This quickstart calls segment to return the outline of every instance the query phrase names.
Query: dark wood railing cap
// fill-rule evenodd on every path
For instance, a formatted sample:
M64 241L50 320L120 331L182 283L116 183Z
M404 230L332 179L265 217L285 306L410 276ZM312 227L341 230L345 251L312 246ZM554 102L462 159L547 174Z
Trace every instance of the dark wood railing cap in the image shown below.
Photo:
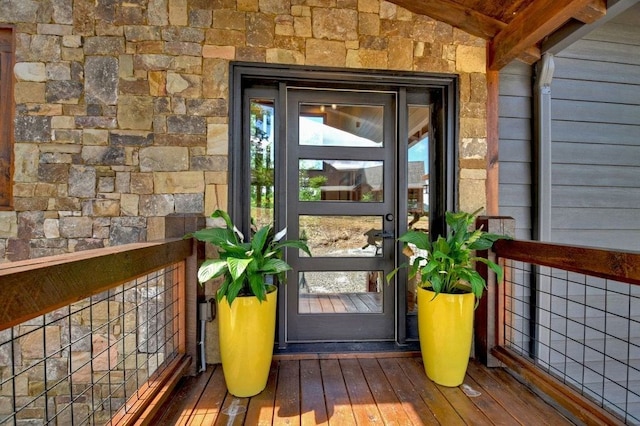
M493 250L500 258L515 260L542 266L552 267L602 278L634 284L640 284L640 253L629 251L620 251L533 241L507 240L500 240L494 244Z
M16 262L0 264L0 331L41 315L117 286L150 272L183 260L192 254L193 240L173 239L155 242L131 244Z

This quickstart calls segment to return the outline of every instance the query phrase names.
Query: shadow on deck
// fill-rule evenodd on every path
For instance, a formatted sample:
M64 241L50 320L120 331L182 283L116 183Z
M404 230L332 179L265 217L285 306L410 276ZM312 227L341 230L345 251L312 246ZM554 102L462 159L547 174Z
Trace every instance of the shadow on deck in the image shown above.
M221 365L210 365L206 371L197 376L184 378L177 387L167 405L163 406L153 424L164 425L243 425L275 425L284 424L319 425L323 424L342 425L394 424L407 425L439 424L448 425L540 424L565 425L573 424L553 407L542 400L501 368L489 369L471 359L464 385L456 388L449 388L436 385L426 377L420 357L392 356L355 356L325 355L298 359L289 356L276 358L273 362L267 387L262 393L251 398L237 398L227 393ZM476 396L469 396L466 388L480 393Z

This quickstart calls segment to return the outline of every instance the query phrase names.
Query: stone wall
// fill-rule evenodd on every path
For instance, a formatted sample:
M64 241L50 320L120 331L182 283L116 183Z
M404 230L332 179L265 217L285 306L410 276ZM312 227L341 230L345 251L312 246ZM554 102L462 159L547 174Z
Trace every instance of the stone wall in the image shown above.
M148 218L176 214L208 214L217 207L227 207L228 73L230 60L306 65L454 73L460 75L460 208L470 211L485 204L486 107L485 42L430 18L413 14L387 1L371 0L0 0L0 22L16 26L14 211L0 213L0 259L16 260L146 240Z

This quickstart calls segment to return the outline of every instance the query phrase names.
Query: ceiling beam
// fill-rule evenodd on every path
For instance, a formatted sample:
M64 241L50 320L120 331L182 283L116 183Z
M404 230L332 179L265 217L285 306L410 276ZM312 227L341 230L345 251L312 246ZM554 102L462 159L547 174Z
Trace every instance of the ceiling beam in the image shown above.
M541 59L542 55L541 50L536 44L526 49L518 55L517 59L520 61L530 65L536 62Z
M638 3L639 0L608 0L606 15L599 20L591 24L584 24L575 20L559 29L546 38L540 45L542 53L547 53L557 54L596 29L623 13L628 9Z
M591 8L596 0L537 0L529 5L526 9L516 16L509 25L497 34L489 43L488 70L499 70L521 54L525 50L536 44L545 37L557 29L574 16L582 14L585 9Z
M592 0L592 2L572 17L586 24L591 24L602 18L606 15L607 11L607 4L606 0Z
M470 34L489 40L505 28L507 25L501 21L490 17L479 12L465 7L451 0L425 0L421 1L411 0L389 0L389 1L414 13L425 15L437 20L447 23Z

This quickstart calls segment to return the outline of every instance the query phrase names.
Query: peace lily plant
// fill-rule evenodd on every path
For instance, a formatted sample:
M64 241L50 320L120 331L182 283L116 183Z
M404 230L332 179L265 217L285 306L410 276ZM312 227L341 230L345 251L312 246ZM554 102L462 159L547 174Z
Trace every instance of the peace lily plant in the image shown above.
M471 228L479 210L471 214L463 212L446 212L446 222L449 229L446 235L440 235L433 243L427 233L411 230L407 232L398 239L404 243L404 253L410 258L410 262L399 267L409 267L409 277L418 277L417 299L418 303L418 330L423 363L426 375L436 383L445 386L459 386L463 382L468 364L472 341L474 310L486 287L485 279L475 270L475 262L483 262L498 275L498 281L502 281L503 269L491 260L476 256L475 251L489 249L496 240L507 237ZM398 269L394 269L387 277L387 281L391 279Z
M475 250L486 250L492 247L495 241L509 237L471 228L480 209L473 213L459 212L446 212L446 220L449 230L446 236L440 235L433 243L428 234L421 231L409 230L398 239L405 244L403 253L412 260L408 263L404 263L387 275L387 282L403 267L408 267L410 279L419 276L419 287L428 288L436 294L455 294L471 292L476 296L476 306L486 287L486 280L475 270L475 262L480 262L485 264L498 275L498 283L502 280L504 269L492 261L475 255Z
M245 241L244 236L232 222L227 212L217 209L210 217L224 220L225 227L213 227L197 231L190 235L200 241L210 243L218 248L218 258L206 259L198 269L198 280L201 284L218 277L223 277L222 283L217 292L217 313L220 356L227 389L233 395L239 397L249 397L260 393L266 386L272 359L275 335L277 288L270 277L277 276L282 283L286 271L292 267L282 259L284 247L294 247L310 254L307 244L300 240L283 240L287 229L275 233L271 225L265 226L252 233L251 241Z
M282 240L287 232L286 228L276 233L271 225L264 226L255 232L249 242L244 242L244 236L232 222L227 212L217 209L210 217L223 219L227 227L219 228L207 228L195 232L191 235L198 240L210 243L218 248L219 258L205 260L198 270L198 279L201 284L211 279L222 276L224 279L217 293L217 299L219 303L225 296L230 306L237 296L255 295L260 301L266 300L269 284L268 276L276 276L283 282L285 272L291 269L290 265L282 260L283 248L290 247L300 249L311 255L310 251L306 243L301 240Z

